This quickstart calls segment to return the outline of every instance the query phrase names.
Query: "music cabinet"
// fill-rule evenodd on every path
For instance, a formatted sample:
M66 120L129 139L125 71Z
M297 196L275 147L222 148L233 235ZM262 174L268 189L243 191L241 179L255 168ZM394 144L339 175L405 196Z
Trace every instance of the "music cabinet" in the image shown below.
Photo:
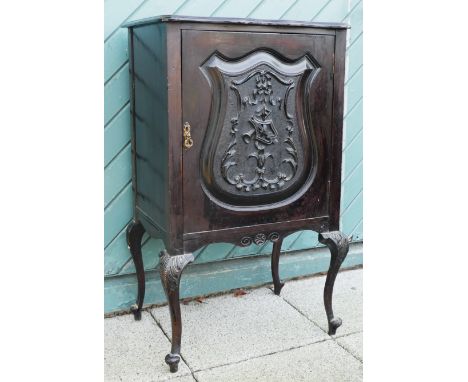
M283 237L304 228L318 232L320 242L328 246L332 254L324 292L324 302L331 335L342 323L332 312L332 292L337 273L348 251L350 239L339 231L345 50L347 24L160 16L128 24L131 107L134 217L127 230L127 241L137 270L138 296L132 310L136 319L140 319L145 289L145 279L141 250L141 240L145 230L151 237L163 239L166 249L160 253L160 276L168 301L172 324L172 349L165 359L172 372L177 371L180 355L182 323L179 301L179 284L182 271L193 259L192 251L213 242L226 242L241 246L274 242L271 263L274 293L279 294L283 284L280 280L278 266Z

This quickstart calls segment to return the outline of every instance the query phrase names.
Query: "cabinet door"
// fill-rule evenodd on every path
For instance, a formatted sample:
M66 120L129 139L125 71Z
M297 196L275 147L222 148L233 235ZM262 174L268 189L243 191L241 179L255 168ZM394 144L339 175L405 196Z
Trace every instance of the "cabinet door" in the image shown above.
M193 147L184 150L183 158L184 232L197 232L235 227L239 226L327 216L328 211L329 152L332 119L334 35L227 32L184 30L182 34L182 81L183 123L189 123Z

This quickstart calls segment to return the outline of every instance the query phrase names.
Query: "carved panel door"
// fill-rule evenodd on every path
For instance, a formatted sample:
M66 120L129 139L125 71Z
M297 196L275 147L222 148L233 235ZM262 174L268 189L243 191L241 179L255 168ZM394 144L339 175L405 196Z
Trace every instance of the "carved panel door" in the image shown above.
M183 152L184 232L193 232L242 226L247 220L251 224L271 223L273 219L291 220L328 215L328 183L330 171L326 158L330 148L333 87L333 61L334 35L315 35L297 34L293 36L275 33L220 32L185 30L182 34L182 75L183 123L190 123L193 146Z

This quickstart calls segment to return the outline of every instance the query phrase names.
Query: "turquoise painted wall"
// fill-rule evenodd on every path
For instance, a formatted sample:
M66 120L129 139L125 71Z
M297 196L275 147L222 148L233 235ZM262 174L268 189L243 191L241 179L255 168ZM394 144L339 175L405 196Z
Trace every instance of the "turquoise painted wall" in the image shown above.
M346 234L353 235L353 242L363 241L362 210L362 32L362 1L350 0L146 0L105 0L104 46L105 56L104 79L104 132L105 138L104 159L105 173L104 212L105 226L104 239L105 311L124 309L130 306L135 296L134 269L125 241L125 227L131 219L132 209L130 145L129 83L127 41L127 30L119 27L123 22L162 14L302 20L345 22L352 26L348 34L344 126L341 227ZM242 248L220 243L211 245L195 253L197 268L209 273L223 272L222 267L240 261L257 257L256 264L262 264L262 255L271 253L271 244ZM317 235L310 231L303 231L289 236L283 243L283 251L294 253L301 250L319 247ZM145 238L143 248L145 268L151 278L158 263L158 254L162 247L162 241ZM238 281L230 284L228 279L224 284L238 287L259 283L264 279L253 272L241 282L238 275L233 275ZM195 289L187 295L230 289L213 281L211 286ZM149 291L145 303L161 302L160 286L155 284ZM321 271L321 267L303 268L301 274ZM363 254L350 260L349 264L361 263ZM296 269L290 276L299 275L301 271Z

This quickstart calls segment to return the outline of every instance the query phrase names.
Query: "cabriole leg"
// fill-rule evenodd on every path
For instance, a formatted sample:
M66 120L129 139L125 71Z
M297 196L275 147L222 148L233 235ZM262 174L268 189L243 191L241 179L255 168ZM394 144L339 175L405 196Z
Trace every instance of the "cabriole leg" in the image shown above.
M331 255L330 265L328 270L324 292L324 303L327 316L329 329L328 334L330 335L334 335L338 327L342 325L342 320L338 317L334 317L332 306L333 289L336 277L341 265L346 257L349 249L349 244L352 238L349 238L339 231L332 231L319 234L319 239L320 243L324 244L330 249Z
M145 278L141 247L142 238L145 231L142 225L139 221L134 220L127 226L126 235L127 244L132 256L135 265L138 283L138 293L136 301L136 304L132 305L131 310L134 314L135 320L141 320L141 311L144 299L145 291Z
M278 240L273 243L273 250L271 260L271 267L272 275L274 286L274 292L276 295L280 295L281 290L284 285L285 284L280 281L279 272L279 261L282 243L282 238L279 238Z
M171 372L176 372L178 369L178 364L180 360L180 354L182 327L180 306L179 297L179 287L181 275L186 265L195 259L191 253L181 255L171 256L164 249L160 254L160 271L161 281L165 291L168 301L172 327L172 331L171 352L165 356L165 361L169 366Z

